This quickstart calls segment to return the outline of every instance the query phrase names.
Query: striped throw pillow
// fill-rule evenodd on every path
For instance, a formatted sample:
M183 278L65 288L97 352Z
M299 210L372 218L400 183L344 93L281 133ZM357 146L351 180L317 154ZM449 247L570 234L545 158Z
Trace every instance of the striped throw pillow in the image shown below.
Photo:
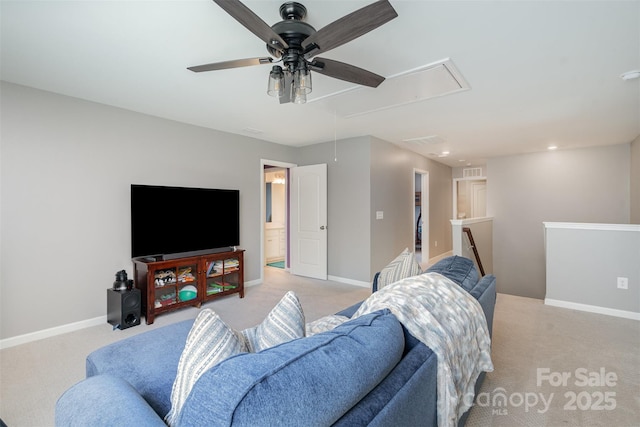
M227 325L222 320L215 312L206 308L199 313L188 335L185 346L180 358L177 371L177 375L172 388L171 399L172 406L164 421L170 426L174 424L193 386L204 372L232 355L247 351L243 337Z
M378 277L377 288L379 290L390 284L405 278L421 274L421 269L412 252L409 252L408 248L404 248L406 249L386 266L380 272Z
M215 312L209 309L202 310L196 318L187 338L184 350L179 361L176 378L173 385L171 396L172 408L165 417L165 422L170 426L174 425L193 386L204 372L231 356L245 352L257 352L275 345L305 336L305 320L303 310L295 293L289 291L267 316L260 325L238 332L229 327Z
M260 325L242 331L249 352L258 352L264 349L298 338L305 337L305 319L303 311L299 301L295 293L289 291L271 311Z

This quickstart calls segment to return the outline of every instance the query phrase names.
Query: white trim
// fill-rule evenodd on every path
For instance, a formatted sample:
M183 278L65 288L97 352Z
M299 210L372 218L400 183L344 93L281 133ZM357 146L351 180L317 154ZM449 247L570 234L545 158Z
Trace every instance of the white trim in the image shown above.
M340 277L336 276L328 275L328 280L351 285L368 288L371 288L372 284L369 282L362 281L345 278Z
M640 313L604 307L596 306L553 299L545 298L544 303L547 305L564 308L601 314L624 318L634 320L640 321Z
M633 231L640 232L640 225L632 224L610 224L588 223L575 223L553 222L543 222L545 228L562 229L576 229L587 230L610 231Z
M443 259L453 255L453 251L448 251L446 252L429 259L428 261L428 265L430 266L434 264Z
M460 226L472 224L476 223L487 222L493 221L493 217L478 217L480 218L460 219L454 219L450 220L451 224L456 226Z
M86 328L103 325L103 324L107 323L107 315L76 322L47 329L21 335L0 340L0 350L36 341L43 339L81 330ZM245 287L249 287L259 285L263 282L260 278L243 283Z
M59 335L80 330L90 327L102 325L107 323L107 315L76 322L51 328L0 340L0 349L4 349Z
M260 279L256 279L251 281L245 282L244 283L244 287L249 287L258 285L262 284L262 280Z

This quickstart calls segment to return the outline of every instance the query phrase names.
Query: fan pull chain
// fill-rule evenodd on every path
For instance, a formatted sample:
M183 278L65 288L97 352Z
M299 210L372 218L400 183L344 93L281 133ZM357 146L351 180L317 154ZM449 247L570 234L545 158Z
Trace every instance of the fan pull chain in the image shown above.
M336 132L337 117L336 110L334 110L334 162L336 162L338 161L337 156L337 136L336 138L337 130Z

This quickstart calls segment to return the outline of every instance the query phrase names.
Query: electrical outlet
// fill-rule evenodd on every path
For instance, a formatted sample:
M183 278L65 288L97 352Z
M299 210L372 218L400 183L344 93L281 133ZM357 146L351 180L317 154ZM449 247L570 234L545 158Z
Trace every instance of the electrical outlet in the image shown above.
M628 278L624 277L617 277L617 288L620 289L628 289Z
M438 245L438 241L434 241L434 246L437 247Z

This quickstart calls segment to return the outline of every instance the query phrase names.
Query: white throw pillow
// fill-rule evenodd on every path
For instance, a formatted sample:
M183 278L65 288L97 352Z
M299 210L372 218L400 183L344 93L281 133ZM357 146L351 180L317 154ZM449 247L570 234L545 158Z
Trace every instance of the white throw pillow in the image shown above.
M377 282L377 290L379 290L390 284L405 278L415 276L421 274L421 269L412 252L409 252L408 248L405 248L405 250L380 271Z
M305 336L305 320L301 305L295 293L289 291L267 316L260 325L238 332L229 327L215 312L209 309L202 310L196 318L187 338L185 346L179 361L176 378L173 385L171 396L172 408L165 417L165 422L170 426L174 425L193 386L204 372L231 356L245 352L257 352L275 345Z

